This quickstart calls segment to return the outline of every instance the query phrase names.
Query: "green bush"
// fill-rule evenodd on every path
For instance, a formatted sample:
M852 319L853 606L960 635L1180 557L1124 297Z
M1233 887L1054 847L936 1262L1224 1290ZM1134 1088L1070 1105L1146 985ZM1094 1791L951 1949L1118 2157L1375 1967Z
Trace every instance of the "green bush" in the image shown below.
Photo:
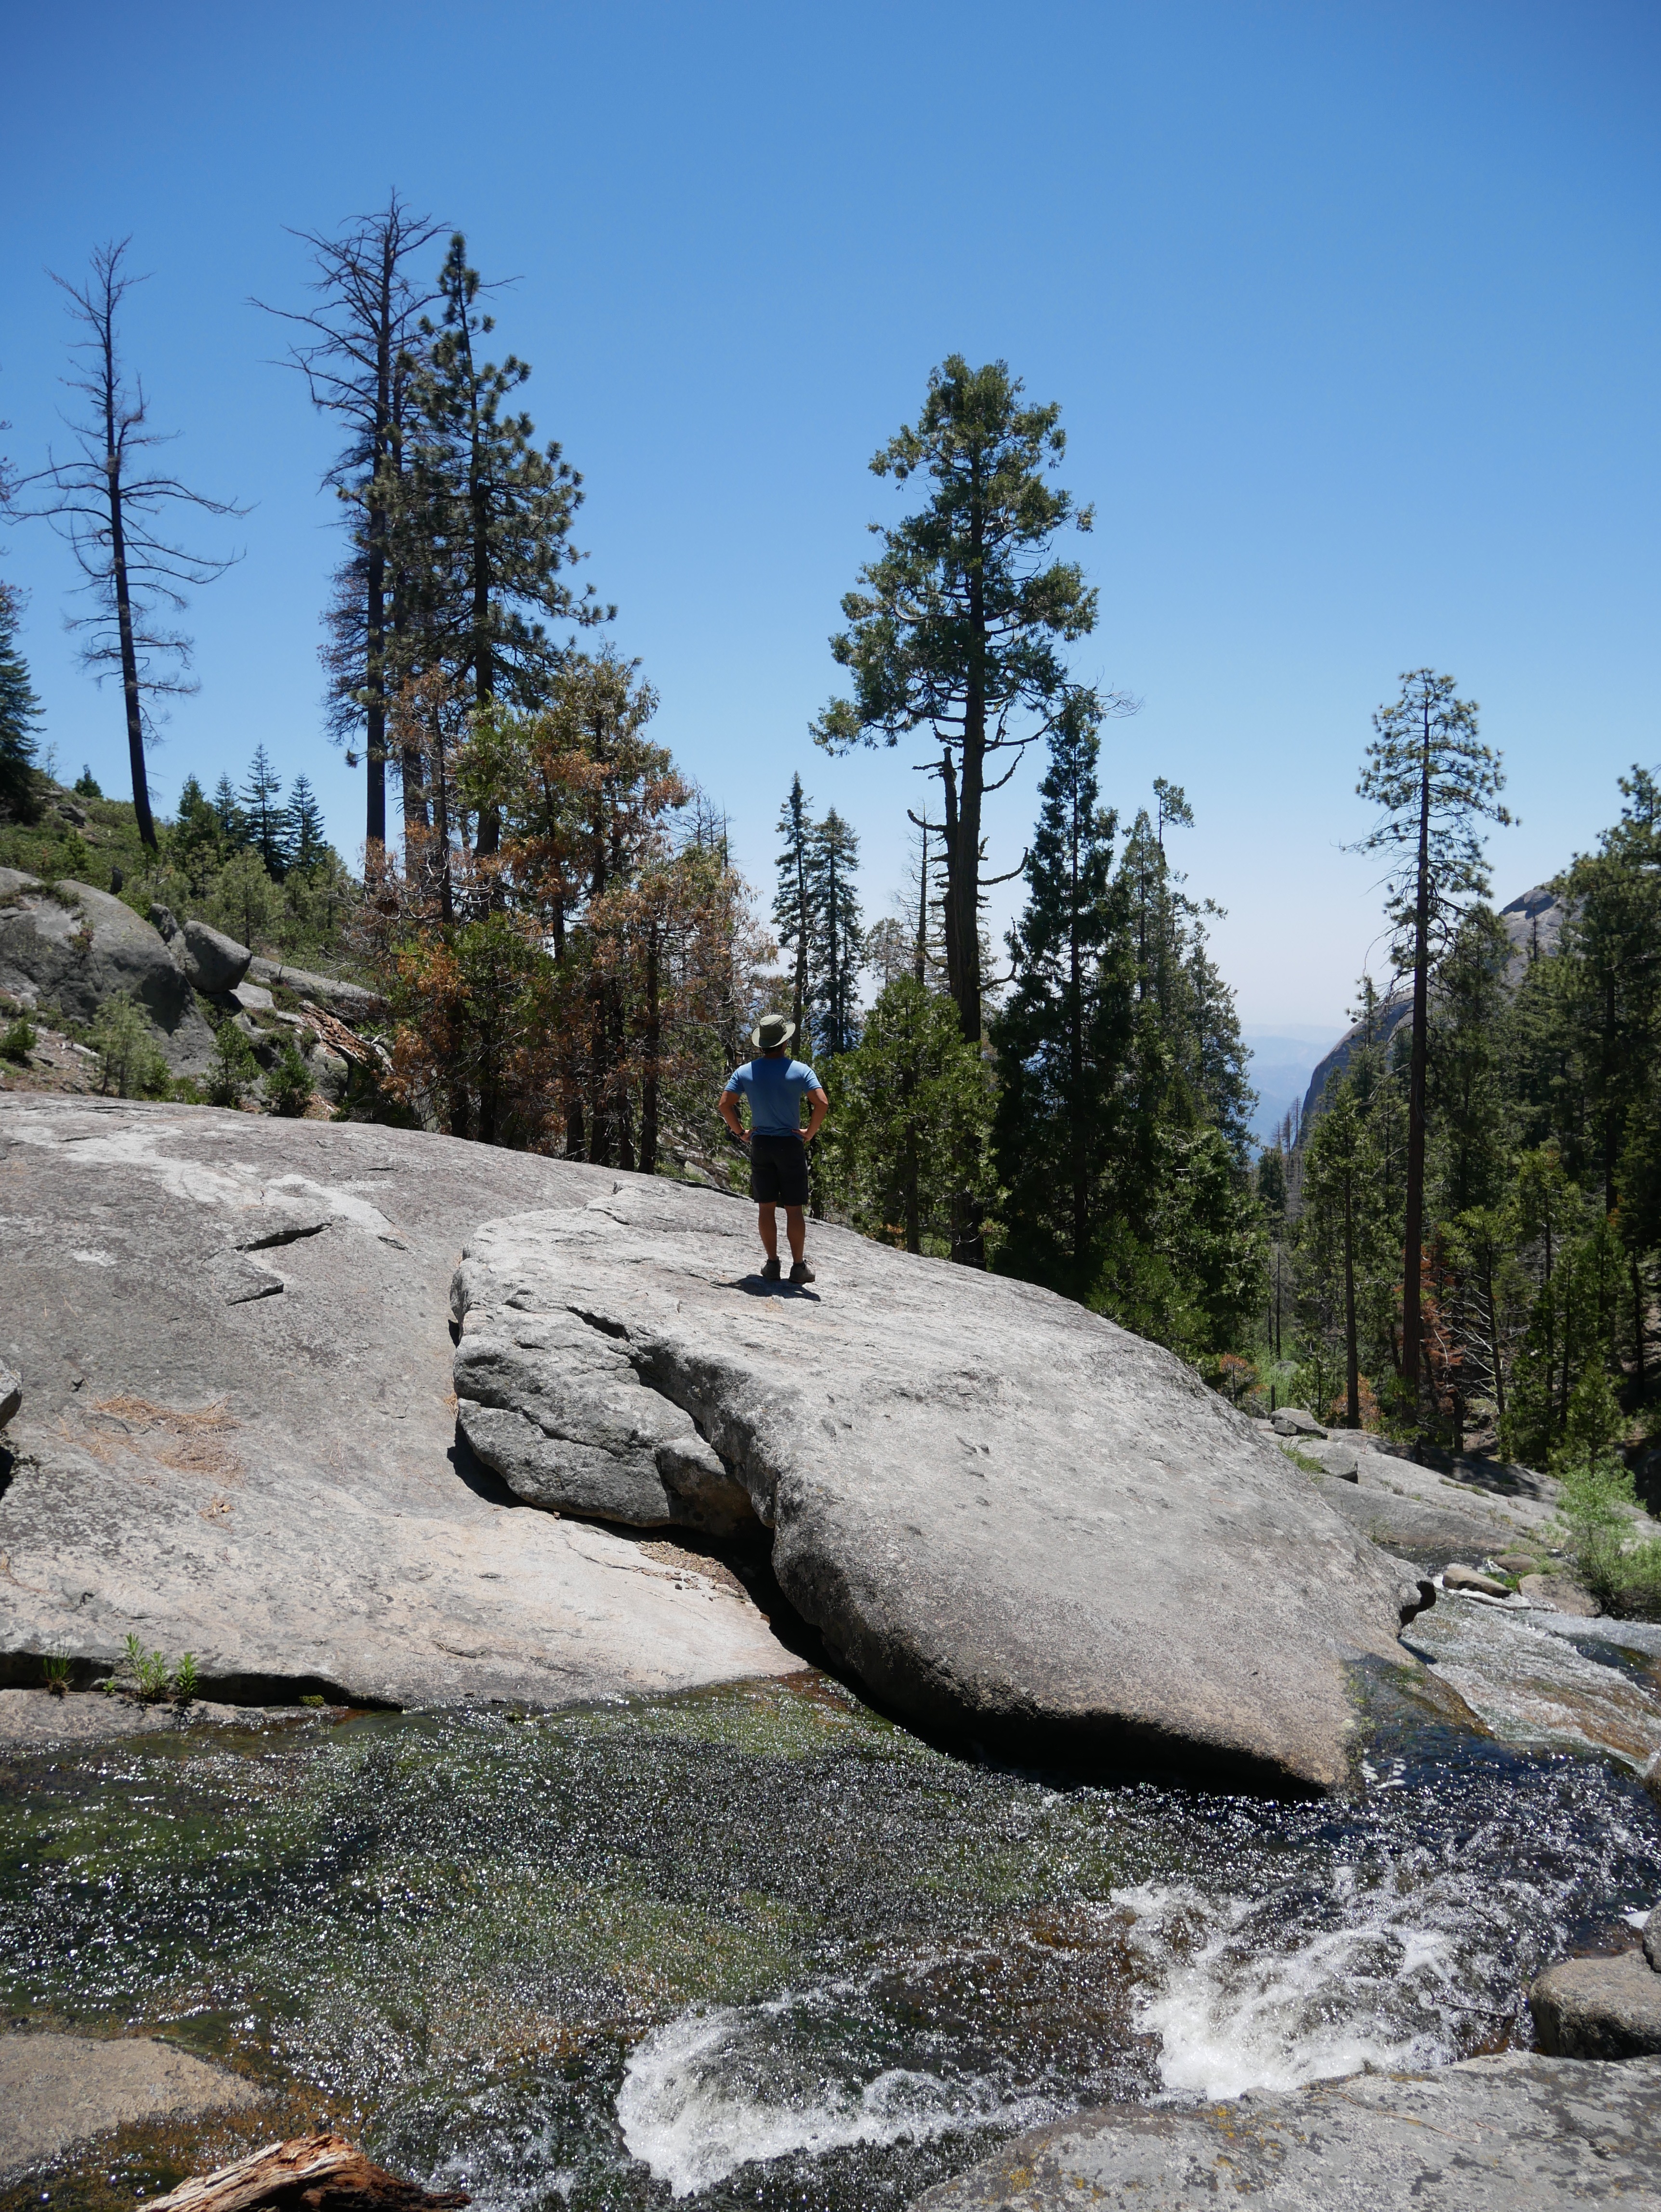
M1661 1618L1661 1534L1648 1534L1633 1516L1637 1504L1633 1474L1611 1453L1585 1453L1561 1461L1556 1469L1562 1486L1558 1508L1564 1547L1580 1579L1609 1613L1622 1617Z
M173 1081L164 1056L155 1043L148 1022L131 997L122 994L103 1003L90 1033L90 1043L99 1056L100 1091L125 1098L155 1098L167 1097Z
M285 1042L277 1064L266 1078L265 1093L271 1113L289 1119L302 1117L313 1094L313 1079L292 1037Z
M222 1021L216 1036L214 1053L205 1086L208 1103L219 1106L235 1108L258 1081L258 1064L250 1041L232 1018Z
M0 1055L20 1063L24 1062L38 1042L37 1034L25 1016L13 1021L0 1037Z

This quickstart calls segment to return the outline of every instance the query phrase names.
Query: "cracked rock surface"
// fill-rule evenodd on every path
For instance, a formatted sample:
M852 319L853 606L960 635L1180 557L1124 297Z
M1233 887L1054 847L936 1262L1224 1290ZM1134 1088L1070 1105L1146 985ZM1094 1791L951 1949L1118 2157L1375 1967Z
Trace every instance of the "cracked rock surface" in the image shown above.
M1379 2212L1552 2212L1566 2205L1609 2202L1655 2212L1661 2202L1661 2058L1605 2065L1513 2052L1422 2074L1371 2073L1184 2110L1123 2106L1084 2113L1016 2137L994 2156L919 2198L913 2212L1110 2212L1118 2206L1153 2212L1226 2204L1247 2212L1334 2212L1339 2206Z
M657 1181L617 1179L582 1205L490 1221L471 1236L452 1295L462 1332L454 1368L460 1428L477 1455L534 1503L642 1524L718 1525L745 1508L775 1531L773 1567L785 1592L870 1692L920 1725L1019 1755L1171 1767L1208 1781L1329 1789L1345 1774L1353 1715L1348 1670L1358 1662L1411 1664L1396 1630L1429 1593L1325 1505L1307 1476L1172 1356L1053 1294L814 1227L812 1291L760 1283L751 1212L717 1195Z
M131 1632L171 1662L192 1651L206 1696L248 1703L308 1695L405 1705L484 1696L557 1703L791 1672L800 1665L736 1587L654 1559L619 1531L527 1510L458 1446L451 1379L450 1279L475 1224L512 1207L581 1207L615 1180L597 1171L418 1133L170 1106L16 1095L0 1097L0 1362L21 1377L21 1407L0 1437L0 1682L37 1683L45 1654L69 1658L77 1688L108 1669Z

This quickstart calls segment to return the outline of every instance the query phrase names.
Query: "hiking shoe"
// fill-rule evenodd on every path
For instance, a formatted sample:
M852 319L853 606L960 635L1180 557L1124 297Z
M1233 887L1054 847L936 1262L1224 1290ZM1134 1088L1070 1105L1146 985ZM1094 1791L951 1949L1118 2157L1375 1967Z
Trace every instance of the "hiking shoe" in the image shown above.
M767 1259L761 1272L761 1280L773 1282L781 1280L781 1262L776 1256Z
M794 1262L789 1275L789 1282L794 1285L812 1284L816 1279L814 1273L804 1260Z

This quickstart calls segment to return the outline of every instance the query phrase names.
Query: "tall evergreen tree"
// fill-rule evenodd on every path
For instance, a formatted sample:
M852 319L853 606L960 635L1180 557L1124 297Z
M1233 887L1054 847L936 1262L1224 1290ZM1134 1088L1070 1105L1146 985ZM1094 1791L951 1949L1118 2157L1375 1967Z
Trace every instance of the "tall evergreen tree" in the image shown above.
M115 674L122 686L135 811L141 839L153 851L157 846L145 766L145 743L154 736L154 702L195 690L188 674L192 641L165 625L161 609L183 609L186 587L199 587L223 573L234 559L199 556L160 532L165 511L182 505L219 518L246 511L193 491L178 478L147 470L141 457L165 439L149 428L143 384L129 379L120 354L118 320L125 295L136 281L125 270L127 240L94 249L90 282L79 288L54 275L86 337L75 341L71 351L88 356L85 374L70 380L89 404L85 418L70 426L76 451L22 481L39 489L33 514L54 520L69 539L95 610L73 624L87 635L81 658L99 681Z
M194 896L202 896L208 883L223 862L230 848L216 808L205 794L198 778L192 774L185 780L168 846L169 856L184 872Z
M16 637L21 598L15 587L0 581L0 814L20 819L32 819L36 805L35 742L33 733L40 711Z
M303 773L295 776L283 819L283 846L285 870L302 875L310 873L329 852L321 806L308 780Z
M860 841L851 827L832 809L812 828L807 853L806 876L812 949L810 997L817 1047L825 1057L849 1050L858 1038L857 978L863 955L861 915L856 885Z
M977 1048L964 1039L953 1001L904 974L885 987L867 1014L857 1047L830 1060L824 1078L831 1105L818 1166L832 1201L861 1231L919 1254L929 1246L952 1258L967 1219L979 1241L983 1210L994 1194L988 1139L993 1097L989 1071Z
M1040 787L1041 812L1025 866L1027 903L1009 937L1012 995L992 1028L1001 1075L994 1136L1008 1239L1002 1258L1005 1267L1080 1297L1089 1294L1102 1265L1104 1229L1116 1207L1115 1181L1121 1117L1118 1101L1129 1047L1133 972L1123 897L1116 894L1111 874L1116 815L1099 805L1097 774L1099 715L1089 694L1074 693L1050 734L1050 768Z
M599 605L592 584L575 591L566 575L583 556L569 542L574 516L581 502L581 476L563 459L557 442L538 448L529 414L511 411L508 404L532 372L511 353L499 365L480 358L476 343L493 331L494 319L478 306L482 286L459 232L453 236L437 283L444 312L437 326L423 316L419 328L426 347L411 392L413 451L402 491L403 557L413 571L423 554L430 569L427 594L440 661L471 690L474 708L484 711L497 698L524 708L538 705L560 653L536 617L587 625L612 619L616 609ZM499 818L488 805L478 818L478 850L493 855L499 842Z
M346 441L325 476L347 509L352 548L337 576L325 656L330 676L332 722L340 736L362 734L366 775L366 841L370 847L385 844L390 631L396 627L402 602L391 527L403 474L403 433L417 319L435 295L412 279L408 264L442 227L411 213L394 190L383 211L348 222L337 234L295 234L311 251L317 306L308 313L270 308L301 333L288 359L305 376L313 404L340 420ZM425 815L418 760L404 765L405 821Z
M809 811L811 804L796 774L776 826L784 845L776 861L776 891L771 917L781 949L790 957L792 969L792 1018L797 1034L797 1053L806 1060L812 1057L806 1024L811 1005L810 981L812 953L812 921L808 877L812 828Z
M249 830L247 817L240 805L236 791L228 775L222 774L216 786L211 804L228 849L240 849L248 842Z
M1051 540L1068 522L1088 531L1093 514L1046 480L1066 450L1058 405L1023 406L1021 383L1001 361L974 370L956 354L933 373L917 425L904 427L871 461L873 472L903 483L922 472L934 486L925 507L892 528L878 528L883 549L841 603L849 629L830 640L834 657L854 678L853 697L834 699L813 726L815 740L833 752L924 732L943 784L948 981L967 1040L978 1043L983 1022L980 921L984 807L989 765L1046 733L1068 690L1059 648L1093 629L1098 599L1077 565L1050 558Z
M285 813L281 803L282 783L262 744L258 746L239 798L246 826L247 841L259 855L269 875L275 880L282 878L285 865Z
M1478 822L1509 823L1511 817L1498 799L1505 782L1498 755L1479 740L1476 703L1458 699L1455 679L1423 668L1403 674L1399 700L1373 714L1375 738L1366 750L1358 793L1381 808L1381 820L1355 849L1389 857L1388 888L1398 972L1412 976L1413 994L1403 1269L1402 1371L1405 1389L1416 1400L1422 1373L1421 1273L1425 1206L1427 1078L1430 976L1438 951L1449 941L1467 904L1489 890Z

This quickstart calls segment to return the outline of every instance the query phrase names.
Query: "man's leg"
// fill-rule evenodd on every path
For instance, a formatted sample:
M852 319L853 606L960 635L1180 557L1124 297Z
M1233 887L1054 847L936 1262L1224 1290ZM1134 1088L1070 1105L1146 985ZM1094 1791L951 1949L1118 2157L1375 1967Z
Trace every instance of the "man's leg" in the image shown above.
M805 1250L806 1219L804 1207L788 1205L786 1208L787 1235L793 1261L799 1262L803 1260ZM769 1245L770 1254L776 1250L775 1243ZM764 1232L764 1236L774 1234L770 1224L769 1230Z
M771 1202L757 1206L758 1232L768 1260L777 1260L777 1237L776 1207ZM790 1226L793 1255L799 1256L798 1249L802 1233L799 1226ZM790 1224L793 1216L796 1224L800 1223L800 1209L787 1209L787 1224Z

